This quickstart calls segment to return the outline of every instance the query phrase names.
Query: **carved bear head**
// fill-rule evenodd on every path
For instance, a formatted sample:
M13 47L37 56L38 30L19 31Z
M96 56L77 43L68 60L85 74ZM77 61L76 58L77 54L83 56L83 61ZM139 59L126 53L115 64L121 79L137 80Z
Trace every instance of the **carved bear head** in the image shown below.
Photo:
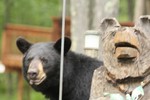
M101 35L102 45L103 53L104 65L113 78L117 80L128 78L142 77L147 76L150 72L150 27L150 16L141 16L138 20L134 27L122 27L119 23L115 18L109 18L103 19L100 25L100 31L99 31Z

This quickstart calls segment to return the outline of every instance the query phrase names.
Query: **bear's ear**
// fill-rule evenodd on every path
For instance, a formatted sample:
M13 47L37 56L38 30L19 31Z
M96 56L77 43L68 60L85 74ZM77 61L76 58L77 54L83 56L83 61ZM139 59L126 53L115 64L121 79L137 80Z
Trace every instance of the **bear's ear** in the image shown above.
M30 43L26 40L21 37L19 37L18 39L17 37L16 44L18 48L23 54L29 49L32 44Z
M105 18L101 21L100 26L100 30L102 34L106 32L107 31L109 31L113 29L113 28L120 27L120 25L118 21L114 18Z
M139 30L146 35L146 37L150 38L150 15L143 15L145 16L141 16L137 21L137 23L136 21L134 28L135 26L135 29Z
M71 46L71 42L70 38L66 37L64 37L64 55L69 51ZM61 52L61 38L59 40L58 39L54 45L54 47L60 54Z

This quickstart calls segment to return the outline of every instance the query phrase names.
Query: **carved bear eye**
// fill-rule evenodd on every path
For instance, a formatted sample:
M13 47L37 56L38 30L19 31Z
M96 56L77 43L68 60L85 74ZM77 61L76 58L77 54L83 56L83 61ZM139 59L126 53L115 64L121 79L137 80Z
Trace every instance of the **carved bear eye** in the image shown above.
M44 57L42 57L40 58L43 64L49 63L48 62L48 60Z
M111 35L114 37L116 33L115 31L112 31Z
M134 32L136 35L140 34L140 31L135 29Z

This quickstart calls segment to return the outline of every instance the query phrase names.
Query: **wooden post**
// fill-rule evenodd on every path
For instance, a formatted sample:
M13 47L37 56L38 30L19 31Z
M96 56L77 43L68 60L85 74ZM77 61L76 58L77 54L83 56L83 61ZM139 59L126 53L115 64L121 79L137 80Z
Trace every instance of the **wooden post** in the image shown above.
M18 100L23 100L23 79L21 71L18 71L18 92L17 97L18 95Z
M61 37L61 24L62 20L61 17L52 17L53 25L53 30L52 35L53 33L52 38L52 40L55 41ZM66 17L65 22L65 36L66 36L70 37L71 35L70 29L70 25L71 21L69 17Z

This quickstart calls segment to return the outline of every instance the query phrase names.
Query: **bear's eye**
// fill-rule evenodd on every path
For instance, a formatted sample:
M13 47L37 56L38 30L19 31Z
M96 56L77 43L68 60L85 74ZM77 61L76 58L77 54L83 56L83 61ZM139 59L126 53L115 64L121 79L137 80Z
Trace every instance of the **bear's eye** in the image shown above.
M29 64L33 58L28 58L27 61Z
M40 58L42 62L43 64L44 62L44 64L48 62L48 61L45 57L41 57L43 58Z

